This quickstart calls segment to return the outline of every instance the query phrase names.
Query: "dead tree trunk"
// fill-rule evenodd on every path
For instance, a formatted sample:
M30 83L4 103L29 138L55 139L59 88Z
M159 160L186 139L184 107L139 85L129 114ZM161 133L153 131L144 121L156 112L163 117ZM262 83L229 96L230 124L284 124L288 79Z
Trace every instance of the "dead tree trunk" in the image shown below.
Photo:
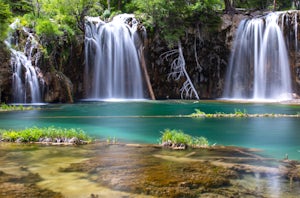
M185 67L186 63L184 57L182 49L182 46L180 41L178 41L178 49L171 50L162 54L161 57L163 57L163 59L167 59L172 56L177 55L177 57L173 59L172 63L171 64L171 71L169 74L168 79L172 78L172 79L177 81L178 80L182 77L183 77L187 78L180 90L181 92L181 98L184 99L192 99L194 96L196 99L200 99L197 92L187 72Z

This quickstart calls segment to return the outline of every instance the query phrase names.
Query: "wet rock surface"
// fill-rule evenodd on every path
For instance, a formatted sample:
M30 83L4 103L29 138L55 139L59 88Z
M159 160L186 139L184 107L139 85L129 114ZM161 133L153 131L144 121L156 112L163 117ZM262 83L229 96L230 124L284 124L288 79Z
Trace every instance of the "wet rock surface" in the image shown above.
M231 181L242 179L243 174L254 174L256 171L261 170L261 176L268 169L272 170L270 163L247 151L243 151L234 148L202 149L191 149L184 151L173 151L156 147L142 147L118 145L112 145L107 147L103 147L98 155L89 160L79 163L75 163L66 168L62 168L60 172L85 172L89 174L89 179L103 186L116 190L139 194L144 194L159 197L199 197L199 195L206 197L258 197L265 197L262 192L245 188L235 184ZM259 166L253 165L259 163ZM270 175L268 170L266 174ZM276 173L273 175L281 175Z
M217 146L199 149L191 148L184 150L175 150L156 145L122 144L115 144L99 143L73 147L65 147L34 145L22 145L11 144L13 147L7 147L1 143L0 148L1 159L0 174L0 197L76 197L79 193L81 197L184 197L296 197L300 192L300 165L298 161L293 161L288 159L280 160L268 158L258 154L259 150L234 147L227 147ZM110 191L104 194L105 189ZM85 191L84 196L81 191Z
M20 176L8 174L2 171L0 171L0 197L5 198L31 197L33 198L36 197L54 198L58 198L65 197L61 194L47 189L42 189L37 186L36 183L42 180L40 176L38 174L30 173L30 171L27 175L23 176Z

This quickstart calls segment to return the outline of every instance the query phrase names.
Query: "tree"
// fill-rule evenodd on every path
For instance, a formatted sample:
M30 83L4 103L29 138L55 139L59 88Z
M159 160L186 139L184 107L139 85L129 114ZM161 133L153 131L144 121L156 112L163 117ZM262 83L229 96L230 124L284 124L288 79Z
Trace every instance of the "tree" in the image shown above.
M34 0L6 0L5 2L10 5L10 9L13 14L18 15L23 15L31 11L32 11L32 1Z
M294 0L294 5L297 10L300 10L300 0Z
M227 12L231 12L230 13L235 11L235 9L233 3L234 3L233 0L224 0L225 7L225 11Z
M214 12L215 9L220 8L221 5L219 0L170 0L166 1L162 0L151 0L147 1L141 0L133 0L132 4L138 8L136 14L140 16L147 27L151 30L155 30L155 32L160 32L160 35L164 41L168 44L170 50L167 51L161 54L161 58L165 60L170 58L171 65L170 72L168 76L169 79L178 80L184 78L184 82L180 90L182 98L199 98L197 91L190 77L186 68L186 65L182 43L182 39L187 33L188 27L195 25L194 21L199 21L198 25L213 27L217 24L211 24L216 22L215 18L217 18ZM195 52L195 62L197 62L197 55Z
M3 40L6 36L7 31L8 27L8 25L12 16L12 13L11 13L9 5L5 3L1 0L0 1L0 9L1 7L0 12L0 40L3 41Z

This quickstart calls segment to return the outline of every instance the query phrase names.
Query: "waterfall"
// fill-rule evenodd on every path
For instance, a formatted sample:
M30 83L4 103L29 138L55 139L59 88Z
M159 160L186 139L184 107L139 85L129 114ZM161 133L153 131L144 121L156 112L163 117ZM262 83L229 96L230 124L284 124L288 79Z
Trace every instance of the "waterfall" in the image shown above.
M297 54L295 54L297 57L298 47L298 26L297 17L298 17L297 13L295 13L294 18L294 25L295 39L295 53Z
M32 33L31 33L25 28L21 29L27 36L26 42L24 46L19 45L18 39L11 34L9 36L5 41L6 46L8 47L11 53L12 80L12 101L15 103L26 103L30 102L33 103L37 103L42 101L41 96L41 92L42 88L41 88L40 84L44 84L42 79L38 80L41 75L40 69L32 64L33 59L33 50L37 48L38 43L34 37ZM14 32L18 28L19 20L17 20L9 26ZM13 48L23 48L23 51L19 51Z
M224 96L226 98L241 99L249 99L260 100L262 99L287 100L292 98L291 78L289 58L285 41L286 41L283 32L283 28L285 28L285 17L282 12L277 12L275 13L271 13L264 17L243 20L240 24L237 31L233 49L231 55L225 83ZM279 23L279 19L281 19L281 24Z
M111 22L107 23L104 22L97 17L86 17L85 30L85 60L86 64L85 69L85 80L87 97L91 99L109 99L113 98L122 99L140 99L144 98L143 89L143 81L139 57L139 51L142 41L137 31L138 27L138 22L134 19L133 15L123 14L115 17Z

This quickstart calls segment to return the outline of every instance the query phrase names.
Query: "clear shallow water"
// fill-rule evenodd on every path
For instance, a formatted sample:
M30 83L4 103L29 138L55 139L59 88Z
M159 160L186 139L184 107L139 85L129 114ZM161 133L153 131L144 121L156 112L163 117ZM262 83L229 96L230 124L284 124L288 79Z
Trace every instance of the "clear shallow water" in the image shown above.
M236 109L250 113L265 113L296 114L300 112L300 106L291 105L273 104L233 103L217 101L202 101L198 102L192 101L138 101L125 102L85 102L74 104L51 104L41 106L41 110L26 111L20 112L0 112L0 128L5 129L20 129L35 126L41 127L46 126L52 126L68 128L80 128L96 138L105 139L109 137L115 137L120 141L138 143L157 143L160 136L160 132L167 128L176 129L180 129L189 134L195 136L203 136L207 137L211 144L215 143L221 145L231 145L261 149L263 154L280 159L284 158L286 154L292 159L300 160L300 122L299 118L189 118L179 117L176 115L187 115L193 113L197 108L206 113L214 113L218 112L233 113Z

